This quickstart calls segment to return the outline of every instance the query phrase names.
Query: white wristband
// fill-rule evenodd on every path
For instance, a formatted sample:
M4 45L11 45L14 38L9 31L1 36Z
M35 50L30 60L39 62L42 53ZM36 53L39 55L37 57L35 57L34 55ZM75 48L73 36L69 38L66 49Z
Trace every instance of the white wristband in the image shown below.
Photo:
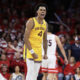
M32 52L30 53L33 54L34 52L34 50L32 49L28 51Z

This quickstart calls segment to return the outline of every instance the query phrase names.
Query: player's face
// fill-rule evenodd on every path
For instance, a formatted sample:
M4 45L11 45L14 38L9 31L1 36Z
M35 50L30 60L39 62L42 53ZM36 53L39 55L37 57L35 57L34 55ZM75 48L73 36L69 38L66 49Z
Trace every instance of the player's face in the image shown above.
M37 12L37 16L38 16L43 19L46 15L46 8L44 7L39 7L38 11Z

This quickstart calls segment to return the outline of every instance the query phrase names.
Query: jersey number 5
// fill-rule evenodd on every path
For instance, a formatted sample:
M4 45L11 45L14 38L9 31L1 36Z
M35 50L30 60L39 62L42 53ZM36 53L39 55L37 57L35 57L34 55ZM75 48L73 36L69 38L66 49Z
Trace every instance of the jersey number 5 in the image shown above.
M42 32L41 30L38 34L38 36L40 36L41 38L42 34Z
M52 46L52 40L48 40L48 46Z

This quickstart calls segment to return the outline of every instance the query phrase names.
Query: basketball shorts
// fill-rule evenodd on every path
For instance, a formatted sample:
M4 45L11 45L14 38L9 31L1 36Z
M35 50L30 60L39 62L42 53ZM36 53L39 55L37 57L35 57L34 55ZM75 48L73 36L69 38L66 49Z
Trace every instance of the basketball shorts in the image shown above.
M58 73L57 64L57 60L56 56L50 55L49 54L48 59L44 59L42 60L41 71L43 72L54 73Z

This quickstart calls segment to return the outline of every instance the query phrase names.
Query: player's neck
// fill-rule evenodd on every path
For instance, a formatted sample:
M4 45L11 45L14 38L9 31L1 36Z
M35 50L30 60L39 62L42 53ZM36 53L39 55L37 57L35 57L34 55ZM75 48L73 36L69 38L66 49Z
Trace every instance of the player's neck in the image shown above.
M39 24L43 24L43 19L37 16L36 18Z

